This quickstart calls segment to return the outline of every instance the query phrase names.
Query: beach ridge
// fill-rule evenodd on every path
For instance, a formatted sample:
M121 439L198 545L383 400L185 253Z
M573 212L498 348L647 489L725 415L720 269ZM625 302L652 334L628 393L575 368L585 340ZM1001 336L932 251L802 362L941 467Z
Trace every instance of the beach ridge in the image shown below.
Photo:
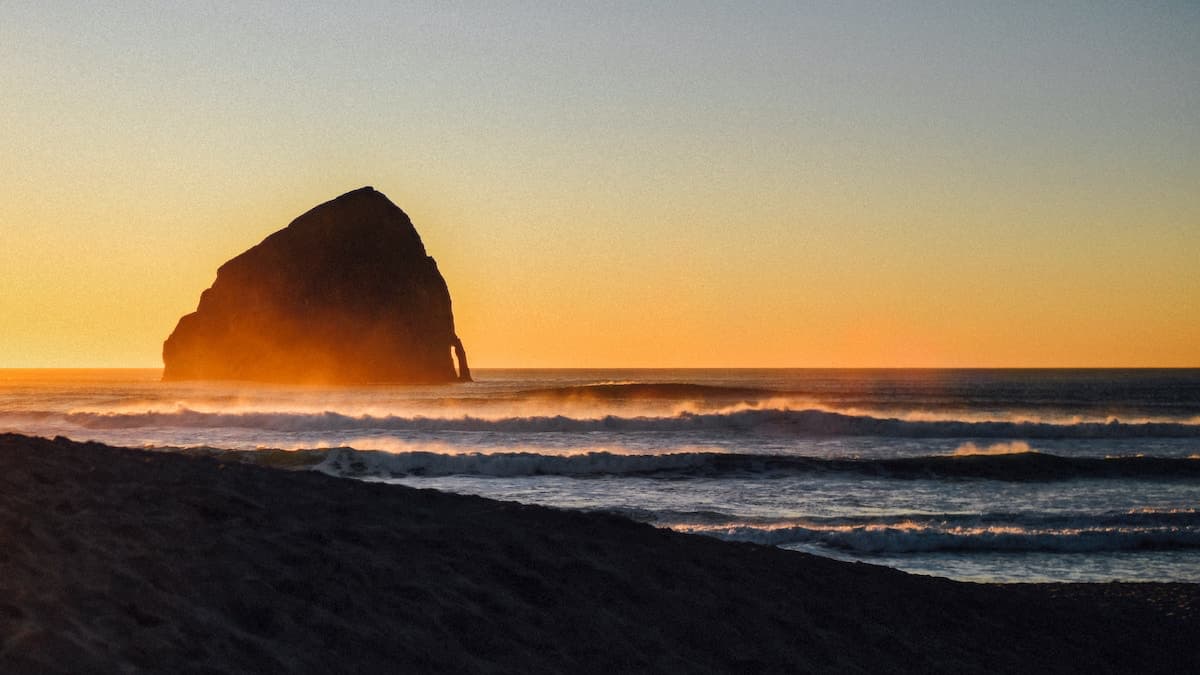
M1200 669L1200 584L970 584L662 530L611 515L546 508L168 453L3 433L0 439L0 670L7 672L130 671L609 672L901 672L1168 672Z

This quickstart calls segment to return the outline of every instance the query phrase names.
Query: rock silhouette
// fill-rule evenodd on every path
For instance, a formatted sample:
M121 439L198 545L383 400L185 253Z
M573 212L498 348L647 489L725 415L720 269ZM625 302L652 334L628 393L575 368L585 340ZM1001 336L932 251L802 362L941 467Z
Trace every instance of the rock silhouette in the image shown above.
M222 265L212 286L203 292L196 312L183 316L163 345L164 380L218 379L300 383L437 383L471 380L464 347L456 334L447 285L407 215L380 192L366 186L315 207L253 247Z

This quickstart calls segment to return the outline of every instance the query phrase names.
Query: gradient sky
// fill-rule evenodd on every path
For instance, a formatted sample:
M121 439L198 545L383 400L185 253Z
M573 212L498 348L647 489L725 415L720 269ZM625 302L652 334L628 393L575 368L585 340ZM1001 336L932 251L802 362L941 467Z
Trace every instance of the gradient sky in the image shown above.
M409 213L450 285L458 328L475 366L1200 366L1200 3L916 3L395 3L71 3L0 2L0 366L159 366L162 341L212 281L217 266L316 204L363 185L374 185Z

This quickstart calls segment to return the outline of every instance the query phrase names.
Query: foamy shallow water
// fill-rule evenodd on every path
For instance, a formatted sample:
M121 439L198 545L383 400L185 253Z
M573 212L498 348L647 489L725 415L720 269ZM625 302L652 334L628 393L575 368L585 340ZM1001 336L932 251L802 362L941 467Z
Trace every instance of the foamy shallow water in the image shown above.
M1200 580L1200 371L484 371L473 384L436 387L384 386L330 389L225 383L160 383L157 371L0 371L0 430L160 449L210 448L212 452L251 451L264 463L297 464L336 475L570 508L615 511L652 524L739 541L751 541L962 579L1014 581ZM270 449L305 450L288 458Z

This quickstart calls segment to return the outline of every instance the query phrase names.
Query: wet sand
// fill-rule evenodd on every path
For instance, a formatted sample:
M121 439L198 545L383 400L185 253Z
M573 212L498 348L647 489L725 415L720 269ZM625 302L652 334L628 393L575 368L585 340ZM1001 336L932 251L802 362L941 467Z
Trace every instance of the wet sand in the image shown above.
M961 583L775 549L662 531L613 516L563 511L229 462L228 461L0 434L0 671L323 672L1191 672L1200 671L1200 584L1083 584L993 585Z

